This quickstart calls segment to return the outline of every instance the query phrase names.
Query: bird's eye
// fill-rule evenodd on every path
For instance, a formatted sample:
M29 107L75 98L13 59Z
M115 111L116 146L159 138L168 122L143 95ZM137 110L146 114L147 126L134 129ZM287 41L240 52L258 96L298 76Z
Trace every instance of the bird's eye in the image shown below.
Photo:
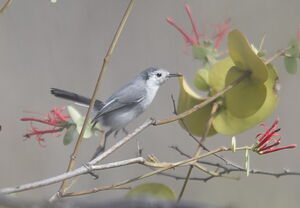
M161 73L157 73L156 75L157 77L161 77L163 75Z

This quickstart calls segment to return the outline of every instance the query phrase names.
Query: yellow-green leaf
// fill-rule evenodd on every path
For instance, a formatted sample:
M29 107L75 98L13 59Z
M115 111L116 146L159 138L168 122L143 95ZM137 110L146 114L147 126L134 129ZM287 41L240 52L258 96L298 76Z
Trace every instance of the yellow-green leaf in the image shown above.
M191 114L183 119L184 123L183 124L180 120L179 122L182 128L189 131L190 132L194 135L198 136L202 136L206 126L211 110L211 105L206 105L205 107ZM180 77L179 80L181 88L180 87L180 92L177 109L177 112L180 113L184 112L188 110L197 104L198 104L204 101L205 99L192 90L186 82L184 78L185 77ZM216 134L216 132L212 126L209 132L208 135L209 136Z
M250 45L247 40L241 32L237 30L232 30L228 35L228 47L229 53L234 63L239 69L243 70L247 70L251 71L251 78L255 81L264 83L267 80L268 76L267 68L262 59L258 57L252 49Z
M85 119L85 117L81 116L81 115L78 110L71 106L67 106L68 111L73 121L76 125L77 132L80 133ZM88 123L84 133L84 138L89 138L93 135L94 131L92 130L92 126L91 121L88 121Z
M154 199L161 200L175 200L176 198L176 196L173 190L169 187L163 184L157 183L148 183L146 184L142 184L135 187L129 191L126 195L127 198L147 197L156 198Z
M285 56L284 59L284 61L285 67L288 73L292 74L296 74L298 66L296 65L298 65L297 62L297 58L295 57L289 57Z
M262 83L254 81L251 77L244 78L244 80L227 92L225 94L225 99L227 110L234 116L240 118L247 117L253 114L258 111L264 102L266 97L266 86ZM240 69L235 66L229 70L227 74L225 83L228 85L243 75L244 71L238 70Z
M196 72L194 80L194 85L200 90L204 91L208 91L210 88L208 84L209 80L208 81L209 77L209 71L206 69L200 69Z
M63 139L63 144L66 145L70 144L78 134L77 133L76 129L76 125L73 125L69 126L69 127L66 132Z
M216 92L220 91L225 87L226 83L225 84L226 76L231 67L235 65L230 57L227 57L219 61L215 64L209 69L209 80L208 82L211 88Z
M234 116L225 108L218 113L213 121L213 125L217 132L227 135L236 135L245 131L246 130L255 126L271 115L277 105L278 101L277 88L278 90L278 76L276 71L271 64L267 65L268 69L268 79L264 84L267 90L266 94L266 98L263 104L259 110L254 114L248 117L240 118Z

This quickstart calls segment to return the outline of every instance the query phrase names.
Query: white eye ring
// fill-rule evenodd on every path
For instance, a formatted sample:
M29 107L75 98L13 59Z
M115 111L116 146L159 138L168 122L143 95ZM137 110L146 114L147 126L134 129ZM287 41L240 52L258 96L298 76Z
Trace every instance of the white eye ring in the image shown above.
M161 77L163 75L161 73L157 73L156 75L157 77Z

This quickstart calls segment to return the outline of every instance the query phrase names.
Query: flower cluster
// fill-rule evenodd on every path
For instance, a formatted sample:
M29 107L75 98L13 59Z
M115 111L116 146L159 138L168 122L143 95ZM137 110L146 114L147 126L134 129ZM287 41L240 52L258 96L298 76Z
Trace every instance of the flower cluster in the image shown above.
M257 134L256 138L258 139L253 149L253 151L254 151L260 154L265 154L281 150L285 149L289 149L294 148L298 145L294 144L293 144L281 147L276 147L280 144L281 140L281 136L278 132L280 131L280 128L277 128L279 120L277 119L269 129L265 124L261 124L261 126L262 126L266 129L265 132L260 132L262 133Z
M221 42L227 34L229 30L229 25L230 19L225 20L223 24L221 25L213 25L214 29L215 27L217 31L217 33L208 38L205 32L204 31L202 35L199 31L199 28L198 28L192 15L191 9L188 5L184 5L192 26L192 34L190 35L179 26L175 23L173 19L168 17L166 20L169 24L175 27L181 34L188 45L192 45L192 46L196 45L203 46L200 42L201 38L203 38L203 45L205 46L209 42L214 42L214 49L219 49Z
M39 144L39 145L44 146L45 140L43 136L46 134L54 134L62 131L70 126L71 123L66 120L70 118L70 116L68 115L62 114L64 113L62 112L66 110L66 106L59 109L58 107L54 107L54 109L49 112L43 119L39 119L30 117L24 117L19 120L24 121L30 121L31 125L31 128L28 133L25 134L24 137L29 138L33 136L35 136L35 138ZM48 125L49 129L40 129L34 125L34 122Z

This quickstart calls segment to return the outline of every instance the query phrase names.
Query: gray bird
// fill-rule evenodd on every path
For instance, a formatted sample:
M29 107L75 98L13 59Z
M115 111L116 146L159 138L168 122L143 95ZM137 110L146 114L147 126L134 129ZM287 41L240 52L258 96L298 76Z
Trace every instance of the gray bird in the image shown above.
M104 102L96 100L93 112L94 118L93 116L92 122L93 126L98 123L107 130L105 134L103 143L98 147L92 158L93 159L99 155L100 153L104 151L106 139L111 133L116 132L122 129L135 118L145 111L145 110L152 102L160 86L168 79L172 77L178 77L182 75L178 74L174 74L170 73L164 69L155 67L151 67L141 72L129 83L114 93ZM71 92L54 88L51 88L51 92L54 96L74 101L82 105L89 106L91 99L85 97Z

